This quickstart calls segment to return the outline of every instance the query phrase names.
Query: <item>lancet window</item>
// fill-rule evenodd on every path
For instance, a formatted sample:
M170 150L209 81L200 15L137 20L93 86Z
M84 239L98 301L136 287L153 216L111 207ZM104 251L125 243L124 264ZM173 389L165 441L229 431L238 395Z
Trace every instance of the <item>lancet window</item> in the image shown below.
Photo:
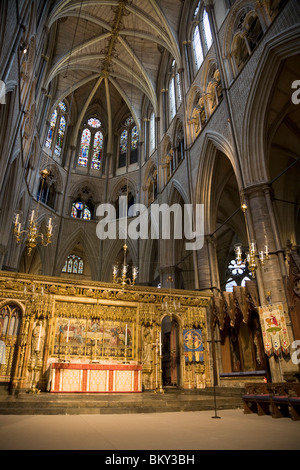
M74 254L70 254L67 258L63 267L62 270L63 273L74 274L83 275L84 267L84 261L78 256Z
M90 168L94 170L100 170L103 157L104 141L104 136L103 131L102 124L100 120L96 118L90 118L87 122L83 129L81 134L79 154L78 161L78 166L85 168Z
M40 178L40 180L37 193L37 200L41 202L49 207L53 209L55 209L57 190L57 185L56 178L52 172L50 171L48 176L46 179Z
M118 167L121 168L138 162L138 154L139 138L139 134L138 129L132 117L128 117L125 121L120 132L119 143L119 158Z
M179 107L182 101L181 88L181 84L180 75L177 69L176 63L174 59L172 62L171 69L170 74L171 72L171 77L169 83L169 105L170 121L174 118Z
M149 144L150 156L156 147L156 137L155 118L155 114L156 113L152 112L150 118L150 127L149 136L150 136L149 140Z
M202 0L200 0L194 12L193 20L192 39L192 44L193 56L195 67L195 71L198 71L203 61L205 56L212 45L213 39L209 19L208 14L204 7Z
M60 158L62 153L63 145L65 138L67 126L67 108L66 104L62 101L58 105L56 109L53 112L51 117L45 144L45 147L49 149L54 156Z

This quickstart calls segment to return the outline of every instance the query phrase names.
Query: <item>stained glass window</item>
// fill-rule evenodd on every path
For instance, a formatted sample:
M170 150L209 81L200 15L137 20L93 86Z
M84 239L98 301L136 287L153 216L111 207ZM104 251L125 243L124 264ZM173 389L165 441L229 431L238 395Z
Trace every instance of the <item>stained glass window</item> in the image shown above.
M63 101L58 104L58 105L62 112L66 112L67 110L67 108L64 102Z
M71 258L69 258L68 263L68 273L72 273L73 269L73 259Z
M120 153L126 153L127 149L127 142L128 134L127 130L123 130L122 134L121 132L120 145Z
M76 274L77 274L78 270L78 259L75 259L73 263L73 273Z
M78 274L83 274L83 265L84 267L83 261L84 260L80 259L78 267Z
M134 126L131 130L131 149L130 160L130 164L136 163L138 160L138 144L139 136L137 126Z
M81 143L80 150L80 154L78 162L78 165L83 167L87 167L89 154L89 150L91 137L91 133L89 129L84 129L82 133Z
M91 208L87 205L84 203L80 201L79 201L72 203L71 216L73 218L77 218L87 220L92 220L92 215Z
M127 147L128 143L128 132L126 129L122 131L120 138L120 148L119 163L119 167L123 167L126 166Z
M101 131L98 131L95 135L94 140L93 153L93 157L92 161L91 168L99 170L100 168L102 156L103 146L103 135Z
M138 129L132 116L129 116L124 122L124 128L120 135L119 156L119 168L125 167L127 163L128 164L133 164L137 162L138 158L138 150L139 134Z
M99 120L95 118L92 118L88 120L88 125L93 128L97 128L101 127L101 123L100 120Z
M78 256L74 254L70 254L72 255L69 255L62 269L62 272L72 274L78 274L82 275L83 274L84 264L83 259Z
M55 153L58 156L62 155L61 154L63 142L66 129L66 120L64 116L62 116L60 120L60 124L59 126L56 140Z
M139 136L137 126L134 126L131 131L131 149L136 149L138 146L138 138Z
M86 206L85 206L83 214L83 219L86 220L91 220L91 213L88 207Z
M131 115L130 117L126 119L125 123L124 123L126 127L130 127L134 122L134 120Z
M54 151L55 155L60 156L61 154L63 142L66 130L66 126L67 122L65 116L61 115L67 111L67 107L64 102L60 102L57 107L52 114L45 144L46 148L53 148L53 139L55 139L55 144Z
M46 147L51 148L52 140L55 130L56 123L57 117L57 110L55 110L52 115L49 128L47 137L45 145Z

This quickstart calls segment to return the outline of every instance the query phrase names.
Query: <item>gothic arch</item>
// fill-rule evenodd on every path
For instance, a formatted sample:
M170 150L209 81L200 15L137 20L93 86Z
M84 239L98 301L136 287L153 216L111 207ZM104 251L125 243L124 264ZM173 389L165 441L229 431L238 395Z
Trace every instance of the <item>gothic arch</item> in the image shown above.
M25 305L21 302L17 300L13 300L7 299L9 300L4 300L0 302L0 310L7 305L14 305L20 309L21 311L21 315L23 316L25 312Z
M147 165L143 180L142 188L144 192L144 203L147 207L148 206L156 199L157 191L158 178L157 177L157 168L156 163L152 160L150 160Z
M31 255L29 257L27 253L27 248L24 243L22 247L23 249L20 257L18 271L27 274L38 275L42 275L44 274L43 270L42 251L40 246L36 246L32 251Z
M245 42L245 36L247 36L249 29L249 25L248 23L252 17L256 17L261 27L262 33L266 29L265 12L264 7L260 6L256 1L242 0L235 3L236 4L232 7L228 16L227 23L222 46L222 52L226 66L228 83L230 83L238 73L241 68L251 54L251 48L248 43ZM236 60L238 54L241 59L241 63L239 66Z
M123 260L123 248L125 241L122 237L122 233L118 231L116 240L111 240L107 241L106 246L106 253L109 253L109 256L104 256L102 259L103 263L101 269L102 279L106 280L106 282L112 282L112 273L113 265L117 260L121 264ZM138 259L137 248L134 242L130 238L126 240L127 250L127 262L129 259L129 264L132 265L138 266Z
M218 150L228 157L235 173L239 189L242 190L243 186L237 161L233 148L223 135L213 131L206 132L199 161L198 174L196 189L196 195L195 202L201 204L205 204L204 211L205 209L205 219L207 222L207 229L209 232L213 231L213 226L211 220L210 208L211 204L211 192L210 190L213 171L217 150Z
M111 195L110 202L115 202L119 195L119 191L123 188L121 187L127 186L129 191L131 192L134 197L136 194L136 186L133 180L129 178L126 175L126 177L119 179L115 184L111 191Z
M254 78L248 98L244 116L242 156L244 156L243 167L243 172L246 186L269 181L270 176L266 159L268 152L266 137L266 117L268 110L274 84L274 79L277 75L281 64L284 60L292 56L300 53L298 28L294 27L283 33L281 33L268 42L263 52L261 60Z
M94 239L90 241L90 237L87 237L82 226L78 230L74 231L72 235L68 238L65 241L62 245L57 259L58 259L57 267L55 269L55 276L60 276L65 262L68 256L76 246L77 244L81 244L87 261L90 267L91 271L91 275L92 279L97 279L98 272L97 269L97 253L95 256L95 249L93 243Z
M159 269L160 262L159 259L159 240L149 236L148 240L143 240L140 246L140 257L143 261L139 267L139 276L138 283L145 284L153 285L154 282L157 281L157 277L159 277L159 273L157 273L157 269ZM151 221L149 216L148 223L149 221L149 229L150 227ZM160 280L159 278L156 287L159 282Z

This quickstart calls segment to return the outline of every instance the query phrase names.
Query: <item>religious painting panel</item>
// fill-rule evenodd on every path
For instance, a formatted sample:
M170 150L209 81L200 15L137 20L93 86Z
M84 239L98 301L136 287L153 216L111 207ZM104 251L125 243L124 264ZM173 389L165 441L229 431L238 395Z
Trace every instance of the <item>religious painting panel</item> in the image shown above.
M81 357L88 356L118 359L130 358L133 356L134 330L134 326L132 322L94 319L66 318L60 316L56 321L52 350L51 354L55 356L66 356Z

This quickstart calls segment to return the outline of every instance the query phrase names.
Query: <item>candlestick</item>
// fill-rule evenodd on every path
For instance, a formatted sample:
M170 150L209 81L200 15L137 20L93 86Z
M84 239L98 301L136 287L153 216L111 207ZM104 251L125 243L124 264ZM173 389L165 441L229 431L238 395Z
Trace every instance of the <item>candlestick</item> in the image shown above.
M52 224L52 220L53 219L49 218L48 227L48 228L49 233L51 236L53 228Z
M125 346L127 346L127 325L126 323L125 336Z

